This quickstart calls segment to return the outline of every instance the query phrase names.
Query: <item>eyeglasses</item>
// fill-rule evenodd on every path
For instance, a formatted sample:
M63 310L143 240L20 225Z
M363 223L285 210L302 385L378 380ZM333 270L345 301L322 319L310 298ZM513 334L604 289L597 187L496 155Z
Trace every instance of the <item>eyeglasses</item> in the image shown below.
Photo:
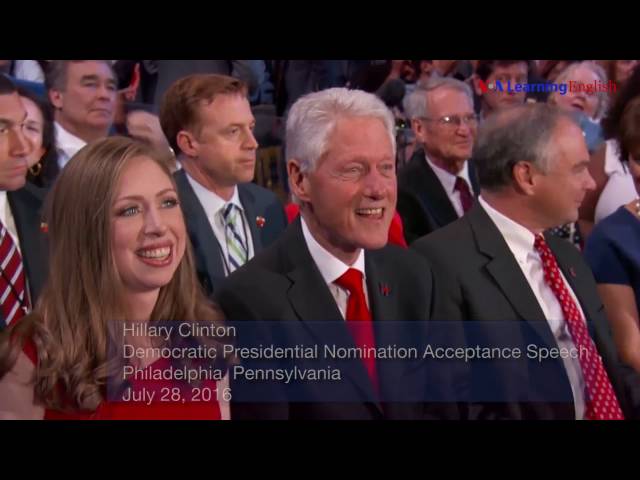
M470 127L476 127L478 122L478 116L475 114L470 114L462 116L457 115L445 116L439 118L435 118L421 117L421 119L428 121L433 121L448 128L459 128L463 122Z

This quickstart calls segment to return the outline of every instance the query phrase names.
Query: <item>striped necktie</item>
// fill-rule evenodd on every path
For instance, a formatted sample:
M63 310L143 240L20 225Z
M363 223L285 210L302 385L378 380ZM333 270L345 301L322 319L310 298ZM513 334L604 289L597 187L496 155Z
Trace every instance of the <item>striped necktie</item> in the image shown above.
M234 203L229 203L224 206L222 214L225 228L225 232L227 252L227 256L229 265L230 273L246 263L248 256L248 250L246 244L246 240L243 233L242 222L243 222L240 209Z
M0 280L0 310L7 326L23 317L25 313L23 306L28 307L28 300L25 285L25 278L22 259L20 253L7 228L0 222L0 267L1 271Z

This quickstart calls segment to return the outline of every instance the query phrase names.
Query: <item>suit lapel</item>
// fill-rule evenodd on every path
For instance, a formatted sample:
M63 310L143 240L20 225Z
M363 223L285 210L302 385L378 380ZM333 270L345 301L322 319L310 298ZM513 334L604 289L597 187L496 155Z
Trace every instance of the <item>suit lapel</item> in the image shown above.
M554 345L555 341L542 310L528 282L501 233L479 203L476 203L464 218L470 223L479 250L489 258L485 267L515 311L523 320L529 322L534 331L549 345Z
M398 320L398 313L400 309L398 305L398 289L394 279L393 271L386 268L374 251L367 251L365 258L365 263L369 304L372 316L377 346L384 347L388 345L406 345L408 339L403 338L401 334L405 329L399 324L394 324L393 320ZM392 391L403 374L402 362L392 361L377 361L376 366L383 398L396 398ZM405 321L416 319L401 319Z
M28 282L32 304L36 301L45 282L48 270L48 260L46 240L40 228L42 218L41 216L42 196L44 192L28 183L22 189L12 192L7 192L7 197L16 226L26 275Z
M417 163L415 171L417 175L415 182L416 187L415 191L425 207L429 211L436 221L438 225L443 226L448 224L458 219L458 216L444 188L423 154L421 157L415 157Z
M468 165L468 170L469 176L471 183L472 192L477 202L477 198L480 193L480 188L475 165L473 159L470 159L467 161Z
M319 345L336 345L340 347L354 348L355 344L335 301L314 261L310 254L302 233L300 217L298 217L285 233L287 237L285 241L292 268L286 275L293 282L287 294L288 300L299 319L314 338ZM372 385L363 363L359 361L349 361L342 364L345 375L361 392L367 398L375 398Z
M181 201L182 207L185 217L189 234L197 261L199 271L205 270L213 284L221 280L225 277L225 272L221 258L221 254L222 250L209 222L205 211L188 181L184 170L180 170L174 174Z
M257 213L255 207L255 199L253 195L243 184L238 185L238 189L240 200L245 211L245 215L247 219L251 233L254 250L254 255L262 249L261 233L257 226Z

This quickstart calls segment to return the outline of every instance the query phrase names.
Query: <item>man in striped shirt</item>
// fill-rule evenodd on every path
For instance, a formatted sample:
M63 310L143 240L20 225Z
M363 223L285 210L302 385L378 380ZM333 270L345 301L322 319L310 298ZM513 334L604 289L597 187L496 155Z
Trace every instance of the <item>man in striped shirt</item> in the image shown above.
M8 77L0 74L0 329L17 321L28 312L35 301L44 281L47 263L43 229L40 220L40 212L44 192L30 184L26 184L26 176L28 168L27 158L33 147L23 133L26 112L14 85Z

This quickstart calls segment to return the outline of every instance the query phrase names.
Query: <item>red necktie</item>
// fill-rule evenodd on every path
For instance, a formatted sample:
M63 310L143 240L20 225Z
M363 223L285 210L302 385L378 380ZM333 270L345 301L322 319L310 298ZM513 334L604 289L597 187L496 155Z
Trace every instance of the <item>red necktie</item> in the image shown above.
M457 176L455 183L454 190L459 191L461 203L465 214L473 205L473 196L467 183L464 178Z
M579 355L579 359L585 381L587 400L585 419L594 420L623 420L624 417L602 360L588 332L586 324L562 277L554 255L546 243L542 235L537 235L533 246L539 253L542 259L545 282L552 289L560 304L571 335L575 345L580 352L586 351L588 355Z
M7 326L24 316L25 310L21 308L23 304L28 306L28 299L26 298L25 279L22 258L10 234L4 225L0 224L0 308Z
M346 314L347 325L353 336L356 347L362 348L371 347L375 347L375 339L374 335L371 315L366 303L366 300L363 288L363 277L361 272L350 267L345 273L334 282L339 286L347 290L350 294L348 298ZM378 379L373 355L365 355L363 359L365 367L374 386L375 391L378 392Z

